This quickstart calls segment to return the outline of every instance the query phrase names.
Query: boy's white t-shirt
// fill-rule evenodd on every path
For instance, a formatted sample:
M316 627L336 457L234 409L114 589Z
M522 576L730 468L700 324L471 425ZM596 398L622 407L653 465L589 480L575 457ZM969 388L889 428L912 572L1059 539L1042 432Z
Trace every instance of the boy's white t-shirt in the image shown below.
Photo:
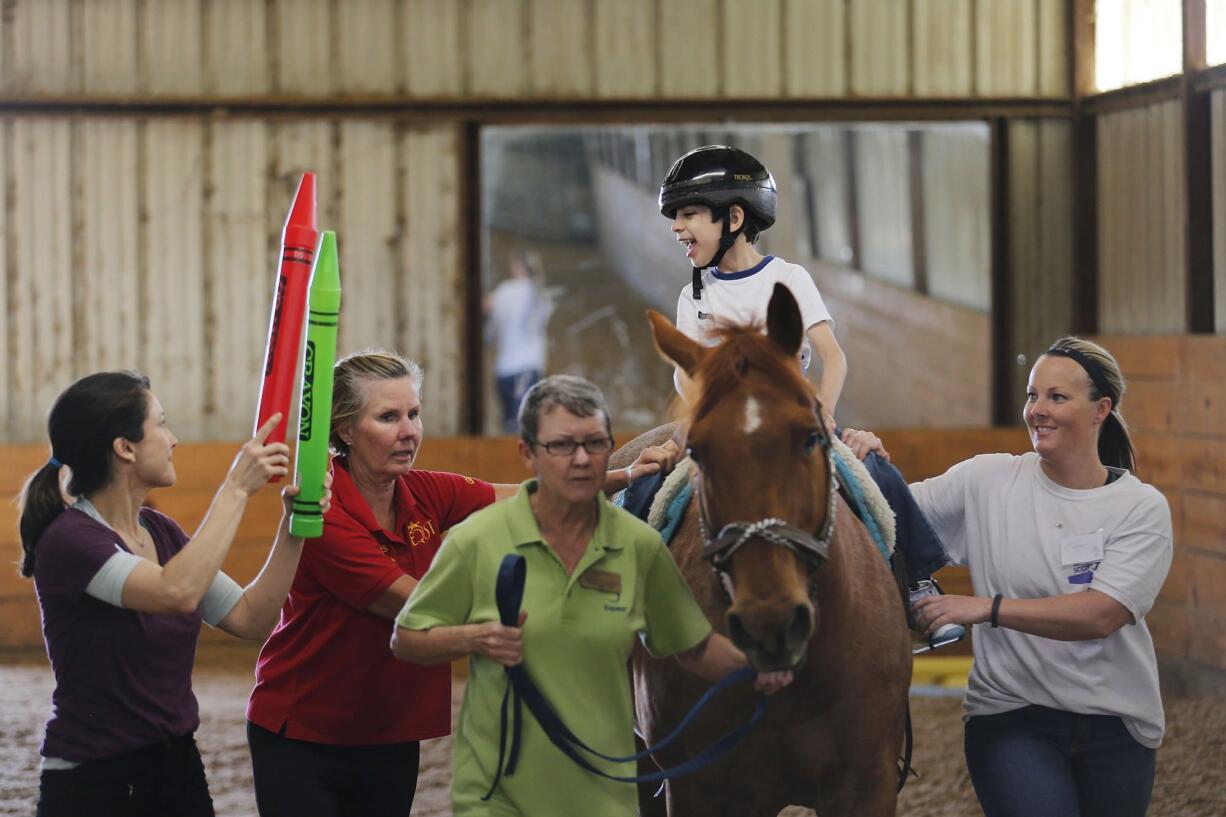
M694 300L691 284L684 287L678 299L676 327L685 335L707 346L715 344L710 330L721 324L765 323L768 306L776 282L787 285L798 302L805 331L819 323L833 320L809 272L801 266L773 256L767 256L752 269L734 273L724 273L715 268L704 269L701 277L702 291L700 300ZM808 337L802 343L802 355L806 371L810 354ZM682 387L676 382L678 393Z
M980 623L973 626L974 659L964 703L966 717L1000 713L1033 704L1083 714L1118 715L1138 743L1157 749L1165 728L1154 645L1144 620L1161 588L1172 560L1172 527L1168 503L1161 493L1129 473L1104 486L1085 491L1060 487L1044 474L1034 451L1020 456L1005 454L980 455L954 466L943 475L910 486L915 500L957 564L969 565L975 595L989 597L999 593L1006 598L1045 598L1093 589L1104 593L1125 606L1135 619L1104 639L1065 642Z
M802 267L773 256L767 256L753 269L735 273L723 273L712 267L702 272L702 299L695 301L690 284L681 291L677 309L677 328L688 336L706 345L714 344L708 331L718 323L746 324L754 321L765 322L768 305L775 283L783 283L789 287L797 301L806 331L815 324L832 319L810 274Z

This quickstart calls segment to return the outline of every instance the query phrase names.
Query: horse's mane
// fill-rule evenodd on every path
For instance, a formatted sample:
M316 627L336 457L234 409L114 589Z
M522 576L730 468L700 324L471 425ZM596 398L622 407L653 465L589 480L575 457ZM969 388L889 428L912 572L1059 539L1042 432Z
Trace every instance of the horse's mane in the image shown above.
M784 353L774 340L762 333L762 323L745 325L726 325L715 328L711 333L717 341L716 347L700 364L694 376L702 383L701 393L690 415L691 422L695 422L711 411L720 400L752 375L798 395L797 402L805 406L815 398L815 389L804 376L794 358Z

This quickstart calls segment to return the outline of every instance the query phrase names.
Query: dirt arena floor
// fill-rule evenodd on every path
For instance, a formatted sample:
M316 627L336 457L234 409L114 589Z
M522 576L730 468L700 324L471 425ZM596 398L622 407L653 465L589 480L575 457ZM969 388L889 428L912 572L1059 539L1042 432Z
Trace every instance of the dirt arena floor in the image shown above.
M1168 733L1159 755L1156 787L1149 814L1153 817L1226 817L1226 698L1167 701ZM199 661L195 682L203 722L198 734L218 817L255 817L250 765L246 746L243 716L255 654L242 649L212 651ZM37 786L38 747L53 685L46 663L36 656L18 661L0 658L0 815L33 815ZM969 817L980 814L966 773L961 750L960 703L956 698L916 698L912 699L916 739L914 764L922 776L909 782L901 798L898 814L913 817ZM448 786L450 771L450 742L444 738L424 745L414 817L449 817ZM813 812L788 808L786 817L802 817Z

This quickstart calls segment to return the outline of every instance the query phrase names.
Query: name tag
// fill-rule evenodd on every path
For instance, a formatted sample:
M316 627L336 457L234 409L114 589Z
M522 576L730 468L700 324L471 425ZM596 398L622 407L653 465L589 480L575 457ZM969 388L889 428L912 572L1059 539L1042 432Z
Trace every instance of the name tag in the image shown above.
M621 595L621 575L613 572L590 568L579 576L580 587Z
M1066 566L1097 562L1102 560L1104 551L1104 535L1102 529L1088 534L1061 537L1060 541L1062 566Z

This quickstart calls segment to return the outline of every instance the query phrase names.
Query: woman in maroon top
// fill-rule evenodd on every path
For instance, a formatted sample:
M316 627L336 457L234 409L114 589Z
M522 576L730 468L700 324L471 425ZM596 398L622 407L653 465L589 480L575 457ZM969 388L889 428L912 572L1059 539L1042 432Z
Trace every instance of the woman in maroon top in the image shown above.
M38 815L213 815L213 810L193 733L199 724L197 704L191 688L191 672L202 619L238 637L263 640L272 629L298 561L303 540L289 536L286 513L263 571L244 589L220 571L249 498L273 476L288 472L288 447L264 442L280 416L272 418L240 451L195 535L190 538L169 518L142 505L152 488L173 486L176 476L172 458L177 441L145 376L123 371L92 374L73 384L55 401L47 421L53 456L26 481L21 500L22 574L35 577L47 651L57 680L43 748ZM63 467L69 468L68 492L76 501L65 506L59 478ZM287 486L285 498L298 491Z
M305 551L278 625L261 652L247 714L257 801L261 817L406 816L415 794L419 741L450 733L450 666L425 667L396 661L389 648L393 620L431 562L447 529L496 499L514 494L519 485L494 485L461 475L413 469L423 436L420 396L423 376L420 366L385 351L368 351L344 357L335 367L331 441L336 452L333 508L325 516L324 535ZM671 465L677 450L671 446L646 450L633 467L635 478ZM628 475L621 470L609 474L609 482L624 488Z

